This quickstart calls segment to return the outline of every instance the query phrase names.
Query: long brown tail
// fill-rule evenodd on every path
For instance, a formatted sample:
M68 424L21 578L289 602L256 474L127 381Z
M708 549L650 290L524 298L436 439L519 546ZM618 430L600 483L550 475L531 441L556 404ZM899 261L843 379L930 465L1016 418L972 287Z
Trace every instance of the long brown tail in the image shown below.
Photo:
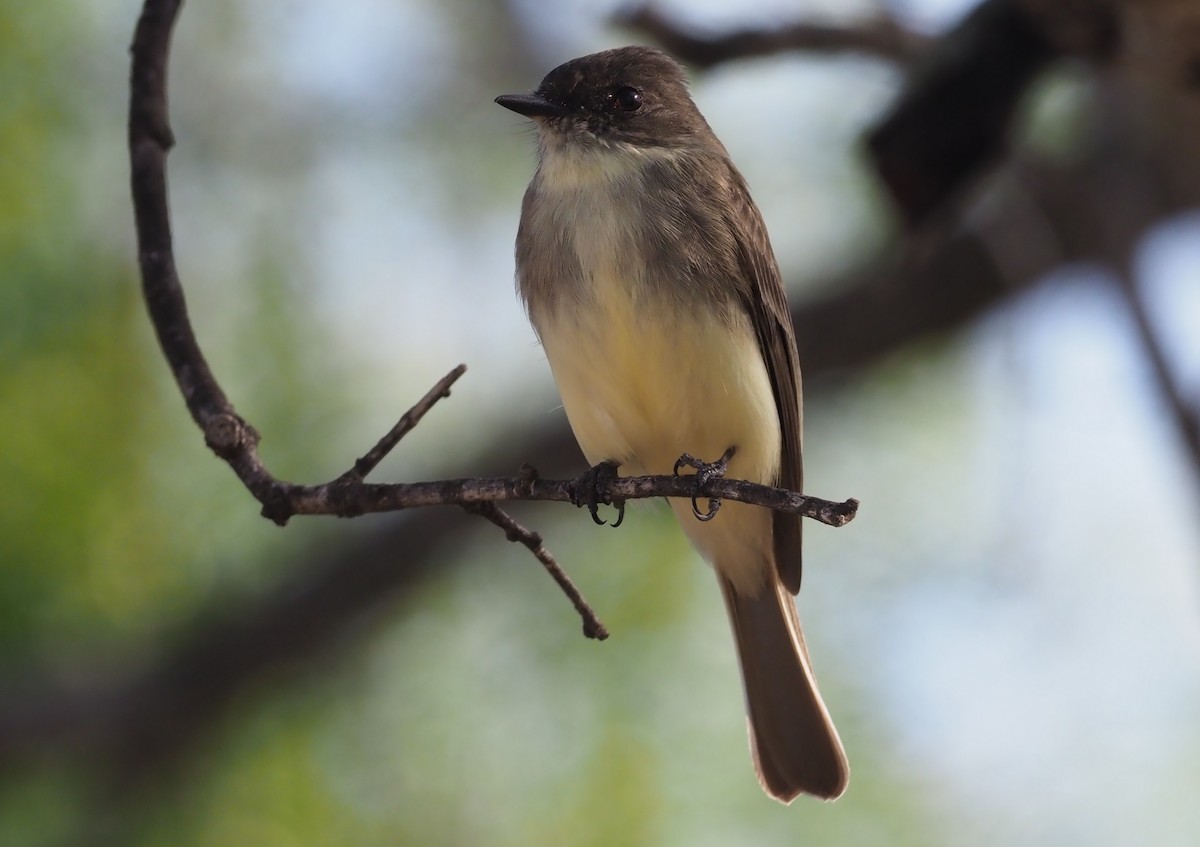
M845 791L849 776L849 766L841 742L816 687L792 596L777 578L771 579L757 596L739 595L729 581L718 575L735 638L742 671L752 753L759 779L767 793L787 804L802 792L832 801Z

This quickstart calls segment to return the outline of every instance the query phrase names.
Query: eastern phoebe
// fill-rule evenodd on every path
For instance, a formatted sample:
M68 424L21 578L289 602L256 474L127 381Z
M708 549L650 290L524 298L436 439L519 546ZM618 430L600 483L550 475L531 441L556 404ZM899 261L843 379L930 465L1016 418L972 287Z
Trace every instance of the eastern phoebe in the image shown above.
M613 463L632 475L670 473L683 452L711 459L735 449L727 471L733 477L800 490L802 486L800 376L792 322L768 234L743 178L691 99L682 66L657 49L628 46L575 59L551 71L532 95L501 95L496 102L536 122L539 163L524 198L516 247L517 287L549 360L571 427L589 463ZM849 775L845 753L815 684L793 597L801 580L801 520L797 516L730 501L711 521L697 520L688 501L671 500L671 506L690 541L715 568L735 636L744 682L752 754L761 784L771 796L788 803L803 791L830 800L844 793Z

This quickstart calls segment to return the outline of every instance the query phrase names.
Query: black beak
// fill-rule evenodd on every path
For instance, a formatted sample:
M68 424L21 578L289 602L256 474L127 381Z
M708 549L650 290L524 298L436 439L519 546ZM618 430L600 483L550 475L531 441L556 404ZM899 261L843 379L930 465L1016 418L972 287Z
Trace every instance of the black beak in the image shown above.
M496 103L519 114L532 118L541 117L561 117L567 112L564 108L537 94L529 95L502 95L495 98Z

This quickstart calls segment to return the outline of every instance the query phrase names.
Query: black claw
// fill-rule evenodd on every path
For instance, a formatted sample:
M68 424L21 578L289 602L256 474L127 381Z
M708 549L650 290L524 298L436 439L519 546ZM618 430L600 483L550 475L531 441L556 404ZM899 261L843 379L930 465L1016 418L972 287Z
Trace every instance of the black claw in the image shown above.
M680 468L686 466L699 469L704 463L687 453L683 453L673 466L673 475L679 476Z
M580 475L574 482L573 503L578 507L586 506L594 522L598 525L606 525L607 521L599 517L598 508L600 504L611 505L617 509L617 518L612 527L619 527L624 519L625 504L623 500L611 500L607 494L608 485L617 478L618 463L611 461L604 461Z
M681 467L687 466L696 470L695 491L691 498L692 512L698 521L706 522L712 520L720 509L721 503L720 498L708 498L708 511L701 511L697 501L702 487L710 481L722 478L727 470L729 462L737 449L731 446L717 461L708 464L687 453L681 455L674 465L673 472L677 477Z
M691 500L692 510L694 515L699 521L704 522L712 520L715 516L721 505L721 500L714 498L710 498L708 511L702 513L699 509L697 502L697 498L694 494Z

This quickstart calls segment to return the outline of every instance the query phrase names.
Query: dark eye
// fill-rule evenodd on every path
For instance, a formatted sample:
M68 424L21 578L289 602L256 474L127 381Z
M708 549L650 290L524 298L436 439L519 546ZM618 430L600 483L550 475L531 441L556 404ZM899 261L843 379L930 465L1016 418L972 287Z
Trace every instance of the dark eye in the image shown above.
M613 100L620 109L631 112L639 109L642 104L642 95L640 91L630 86L624 86L617 89L613 94Z

